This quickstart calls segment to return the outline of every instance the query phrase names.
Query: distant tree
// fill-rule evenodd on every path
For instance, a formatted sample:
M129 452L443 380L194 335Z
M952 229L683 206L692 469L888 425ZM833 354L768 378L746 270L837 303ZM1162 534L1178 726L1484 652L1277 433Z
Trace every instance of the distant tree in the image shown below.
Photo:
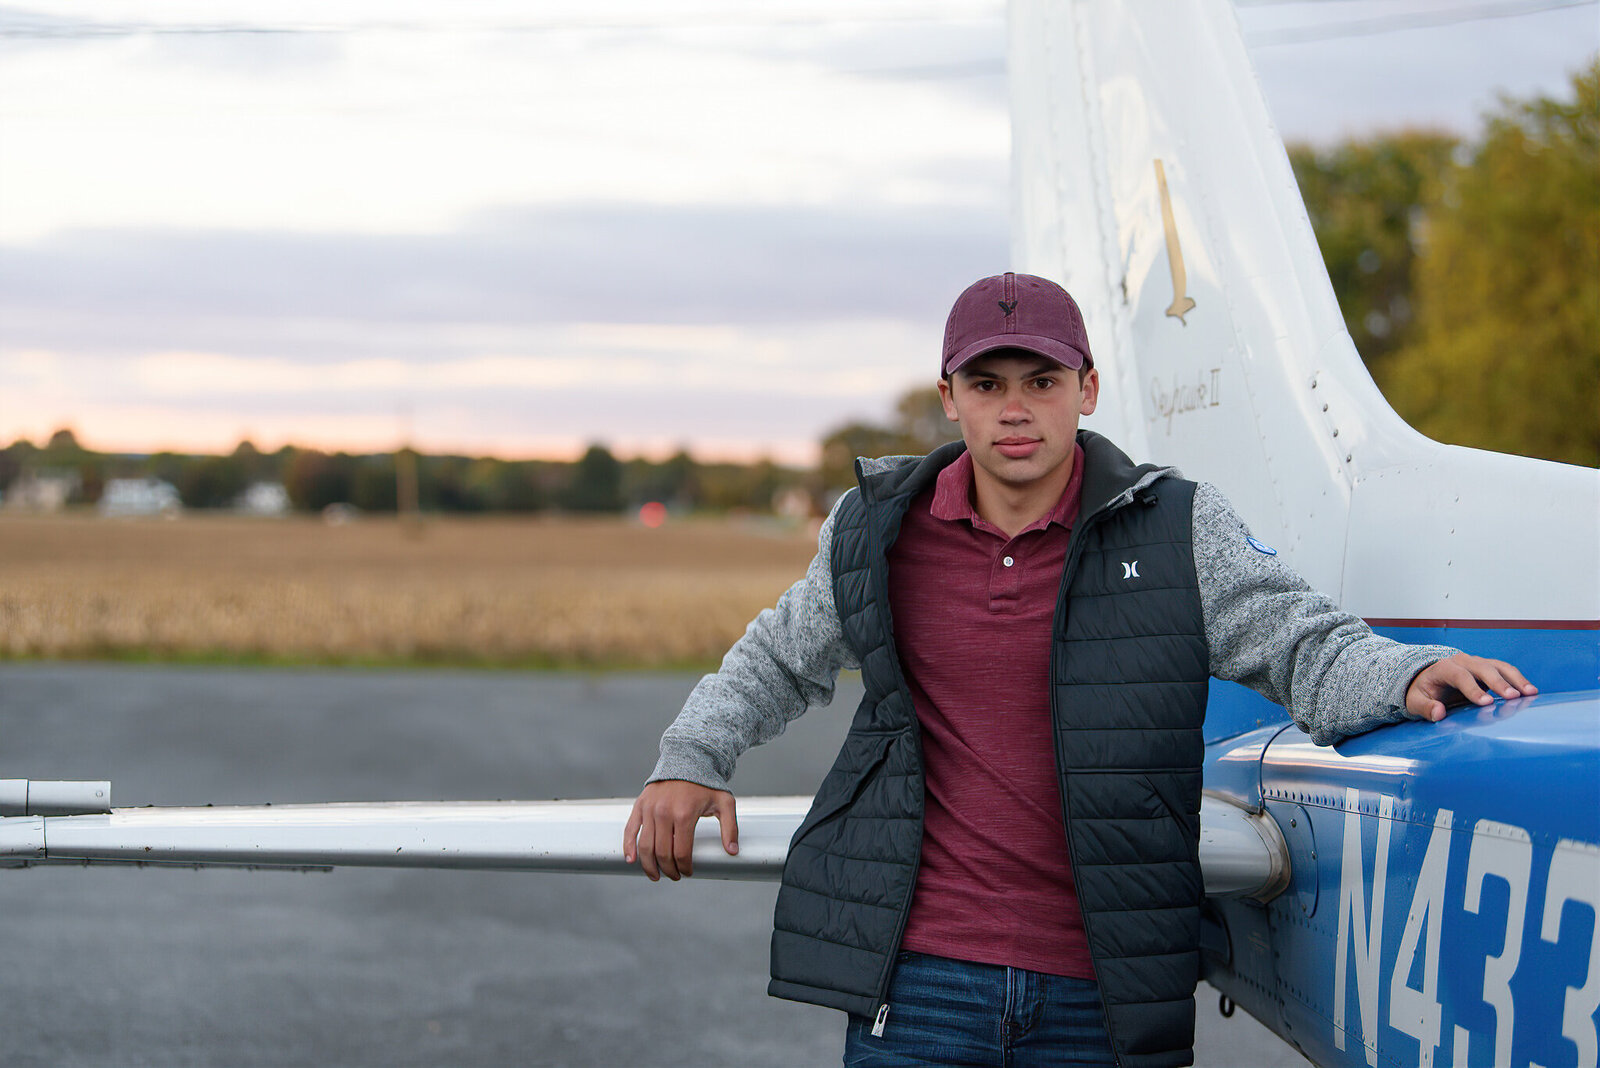
M752 464L712 463L699 465L697 476L701 509L712 512L749 511L770 514L779 491L792 487L805 487L812 477L806 472L781 466L766 457Z
M662 482L659 476L660 465L643 457L636 457L628 460L619 460L622 468L621 490L624 501L630 504L646 500L659 500L661 496Z
M481 510L481 503L474 501L467 483L468 459L458 456L421 457L419 463L420 497L421 507L428 511L456 512Z
M397 507L398 489L394 457L388 454L359 457L352 471L349 501L364 512L395 512Z
M60 473L71 472L77 476L77 481L68 498L69 503L92 503L99 498L104 485L106 459L103 455L87 450L79 443L71 429L63 428L52 433L45 447L34 455L32 466Z
M686 450L681 450L666 460L658 463L639 458L624 463L623 496L629 502L659 501L680 509L693 509L701 503L700 466Z
M274 481L277 477L277 465L272 457L262 454L253 443L247 439L243 439L236 446L231 456L248 484L260 481Z
M147 458L143 466L143 474L149 477L160 479L177 487L182 481L189 458L166 451L153 454Z
M329 455L316 450L295 450L289 459L284 472L284 485L294 507L301 510L318 511L333 503L351 502L355 460L345 452Z
M74 431L69 428L61 428L52 433L45 448L46 452L55 456L75 455L83 451L75 436Z
M295 447L286 444L282 446L268 457L270 463L269 470L274 478L280 482L284 480L289 463L296 451Z
M745 496L747 507L764 513L772 510L774 500L780 489L793 480L785 470L769 458L763 458L746 468L747 487Z
M666 487L662 499L669 502L677 502L686 507L693 507L697 502L699 491L698 481L699 465L687 450L681 449L663 463L661 474Z
M893 428L862 422L852 422L839 427L827 434L822 441L819 468L820 477L826 488L835 490L847 488L855 483L854 464L856 458L897 454L901 452L899 435Z
M570 482L562 503L570 510L589 512L616 512L621 510L624 504L622 493L622 465L607 448L599 444L592 444L573 469Z
M549 502L549 495L544 485L543 472L549 465L541 462L509 461L491 457L473 459L463 469L461 477L461 499L464 510L530 512L545 508Z
M945 414L937 386L915 388L904 393L896 403L894 428L900 434L902 451L912 455L922 455L945 443L961 438L959 429Z
M510 512L536 512L549 506L550 494L546 486L546 472L550 465L538 462L514 461L499 464L498 507Z
M854 462L856 458L903 454L920 456L944 443L960 437L959 429L945 417L936 386L916 387L904 393L896 403L892 425L883 426L862 422L853 422L837 428L823 438L819 472L825 490L838 491L854 484Z
M0 491L8 488L24 470L30 466L34 458L39 452L38 448L26 439L19 438L0 452Z
M392 454L391 464L395 477L395 509L404 519L413 520L421 510L421 464L419 452L406 444ZM417 532L414 526L411 533Z
M722 462L700 464L697 479L699 488L700 506L708 512L721 513L737 510L747 510L751 508L745 469L742 465Z
M1345 142L1321 151L1306 145L1291 145L1287 151L1348 330L1368 368L1376 368L1414 335L1413 279L1426 203L1435 198L1459 142L1451 135L1429 131L1407 131Z
M223 508L232 506L249 485L249 478L245 467L236 456L198 456L190 459L182 465L176 485L184 505L190 508Z
M85 453L83 459L75 466L79 476L78 488L73 499L78 502L92 504L99 500L103 492L106 479L106 466L107 458L100 454Z
M1416 293L1419 338L1393 357L1377 380L1392 404L1416 429L1444 441L1594 466L1600 463L1600 58L1572 77L1573 99L1504 100L1471 158L1452 170L1428 226Z

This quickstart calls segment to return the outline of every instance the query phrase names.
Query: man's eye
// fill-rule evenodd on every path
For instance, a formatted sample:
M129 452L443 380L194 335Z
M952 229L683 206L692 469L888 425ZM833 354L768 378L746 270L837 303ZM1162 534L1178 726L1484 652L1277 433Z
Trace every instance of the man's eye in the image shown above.
M1055 386L1055 380L1051 378L1039 378L1034 381L1035 388L1041 390L1047 390Z

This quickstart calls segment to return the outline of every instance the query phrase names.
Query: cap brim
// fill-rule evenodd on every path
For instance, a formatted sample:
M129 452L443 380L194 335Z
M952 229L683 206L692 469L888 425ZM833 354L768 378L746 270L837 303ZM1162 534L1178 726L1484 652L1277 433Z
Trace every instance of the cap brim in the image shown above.
M1041 336L1014 334L1001 334L972 343L960 350L944 367L944 374L953 373L973 360L988 353L1003 349L1021 349L1045 357L1070 369L1076 370L1085 365L1087 354L1058 340Z

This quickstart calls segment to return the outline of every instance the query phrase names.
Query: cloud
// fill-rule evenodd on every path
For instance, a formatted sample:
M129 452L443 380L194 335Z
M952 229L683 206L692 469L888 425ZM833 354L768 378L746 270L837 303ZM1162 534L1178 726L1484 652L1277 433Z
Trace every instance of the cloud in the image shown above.
M224 449L246 435L267 446L293 440L356 449L390 448L398 440L405 410L416 442L433 451L514 454L574 451L599 438L626 452L670 450L686 442L703 455L771 455L806 463L825 430L853 418L884 419L901 392L931 380L947 304L973 277L1006 267L1006 220L999 208L863 210L572 206L486 212L455 234L386 236L146 231L75 232L0 253L0 438L42 436L66 423L98 447Z
M998 111L1007 110L1005 9L998 4L987 10L975 5L967 14L906 24L860 23L830 24L781 34L745 35L740 43L745 54L763 58L806 62L864 81L917 83L955 99Z
M457 28L446 18L434 33L385 26L382 18L335 33L132 34L9 50L0 70L1 241L32 241L63 230L114 227L444 235L490 204L587 202L676 205L868 205L973 203L973 189L945 178L945 162L992 159L1003 191L1007 136L1004 103L994 93L977 97L937 80L859 76L760 45L787 29L768 25L728 34L678 34L659 13L657 32L520 32L513 27ZM902 55L888 38L876 67L895 67ZM270 25L297 18L263 16Z
M193 347L252 352L314 343L318 324L325 324L331 348L347 355L360 345L356 325L451 324L481 328L572 323L771 323L859 317L920 320L943 306L971 277L1005 268L1007 221L999 209L915 208L869 210L577 206L490 211L453 235L320 235L260 232L107 231L70 233L23 247L0 248L0 307L7 321L6 345L130 349Z
M1370 135L1374 130L1410 127L1442 128L1470 138L1478 133L1481 114L1495 105L1498 93L1570 97L1569 73L1595 53L1595 7L1589 6L1543 11L1512 19L1468 22L1372 35L1250 49L1276 123L1286 139L1328 144L1346 137ZM1339 21L1306 16L1303 9L1264 7L1241 8L1240 15L1248 39L1284 26L1327 25L1337 31ZM1347 18L1387 17L1389 5L1372 5L1353 10Z

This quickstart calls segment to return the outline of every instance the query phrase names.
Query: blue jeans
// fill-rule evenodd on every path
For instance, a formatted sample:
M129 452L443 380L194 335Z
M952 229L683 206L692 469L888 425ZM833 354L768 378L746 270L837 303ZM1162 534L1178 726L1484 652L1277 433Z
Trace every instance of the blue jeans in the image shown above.
M873 1020L850 1015L843 1058L846 1068L905 1068L934 1065L989 1066L996 1068L1028 1068L1035 1065L1110 1065L1114 1063L1097 986L1093 981L1048 975L1017 968L959 961L912 952L900 953L888 998L889 1009L881 1037L872 1037Z

